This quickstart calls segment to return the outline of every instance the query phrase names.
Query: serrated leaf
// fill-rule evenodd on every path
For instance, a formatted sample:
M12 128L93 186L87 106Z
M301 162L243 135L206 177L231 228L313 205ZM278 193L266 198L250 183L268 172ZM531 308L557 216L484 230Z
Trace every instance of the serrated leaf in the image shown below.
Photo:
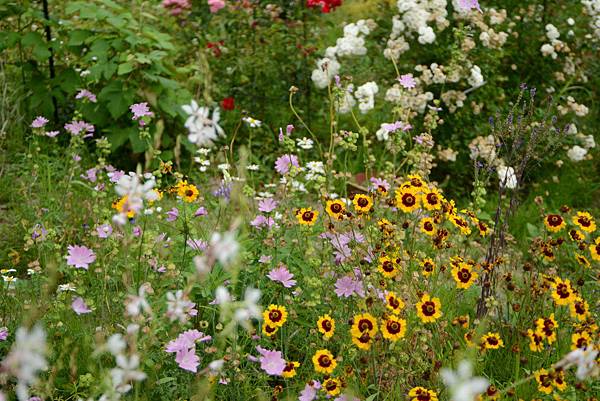
M134 69L134 64L131 62L126 62L124 63L123 63L118 66L117 73L118 75L122 75L126 74L130 72Z

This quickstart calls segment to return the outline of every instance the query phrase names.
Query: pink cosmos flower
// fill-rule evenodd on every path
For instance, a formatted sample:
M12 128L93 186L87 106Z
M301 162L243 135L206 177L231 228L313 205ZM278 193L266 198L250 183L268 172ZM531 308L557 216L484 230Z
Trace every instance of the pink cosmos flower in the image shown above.
M299 167L298 158L294 155L283 155L278 158L275 163L275 169L279 174L283 175L289 172L291 166Z
M143 103L134 104L130 106L130 110L133 114L132 120L136 121L137 119L141 126L144 126L145 124L143 117L147 116L151 117L154 116L154 113L150 111L147 102L143 102Z
M168 222L172 222L178 219L179 213L178 209L174 207L175 208L173 208L167 212L167 216L166 221Z
M276 282L280 282L285 288L290 288L296 285L296 280L293 280L294 274L290 273L286 266L282 265L281 266L270 271L267 277Z
M276 201L271 198L267 198L259 201L258 206L259 211L266 213L268 213L272 211L276 208L278 204L277 201Z
M402 74L398 80L401 85L405 88L407 89L411 89L415 87L416 86L416 82L412 75L413 74L404 74L403 76Z
M197 366L199 365L200 361L199 357L195 354L195 348L192 349L177 351L175 360L178 364L180 368L188 371L196 373L197 371Z
M281 351L273 351L265 349L257 345L256 350L262 355L258 358L261 364L261 369L263 369L267 374L275 376L280 376L282 373L286 365L286 361L282 357Z
M76 245L74 246L68 246L67 264L76 268L82 268L87 270L90 264L94 262L96 258L95 253L90 249L85 246L80 246Z
M225 1L221 0L208 0L208 4L210 8L210 12L212 13L216 13L221 9L225 7Z
M81 89L77 94L75 98L78 99L82 99L84 98L89 100L90 102L95 103L97 102L97 99L95 94L86 89Z
M471 11L472 9L476 9L481 12L482 12L482 10L478 2L478 0L459 0L459 6L463 9L467 11Z
M311 382L306 384L305 387L301 393L299 397L299 401L313 401L317 396L317 392L321 387L321 385L319 381L313 381Z
M102 225L97 227L96 230L99 238L107 238L112 234L113 230L111 225L109 224L104 224Z
M194 217L198 217L207 215L208 213L207 209L204 207L200 207L195 211L194 216Z
M90 313L92 311L91 310L87 305L84 300L80 297L77 297L73 299L71 306L72 310L78 315Z
M49 121L49 120L41 116L37 116L33 121L30 126L33 128L43 128Z
M373 190L380 190L386 192L391 188L390 184L384 179L382 179L375 177L371 177L370 180L371 184L372 184L370 188Z
M92 137L95 130L93 125L88 123L84 121L75 120L71 122L66 124L65 124L64 128L73 135L77 136L81 134L81 133L85 133L84 138Z

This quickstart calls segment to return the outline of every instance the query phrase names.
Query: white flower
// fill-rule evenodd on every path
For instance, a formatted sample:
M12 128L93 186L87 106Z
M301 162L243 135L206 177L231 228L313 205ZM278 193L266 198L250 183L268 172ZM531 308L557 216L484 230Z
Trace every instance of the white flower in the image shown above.
M594 136L592 135L588 135L583 137L583 144L584 148L589 149L593 148L596 146Z
M9 353L2 363L2 367L7 370L17 379L16 394L19 401L24 401L29 399L29 387L37 381L37 377L38 371L46 369L47 363L45 358L46 348L46 335L41 326L37 325L30 329L23 327L18 328L16 334L16 339Z
M149 288L149 284L142 284L139 289L137 296L133 295L129 295L126 304L126 314L129 316L138 316L144 312L148 314L152 313L151 307L145 297L146 292Z
M224 136L224 131L218 124L220 117L220 111L217 107L213 110L211 119L210 117L210 109L206 107L199 107L195 100L192 100L190 105L185 105L181 107L189 116L186 121L185 126L189 130L188 140L193 143L199 146L211 146L218 136Z
M167 294L167 310L166 314L170 319L172 321L178 320L180 323L184 323L188 321L190 316L194 316L197 315L197 311L195 308L195 304L188 299L187 295L183 293L183 290L178 290L174 293L169 291Z
M552 44L544 43L540 49L540 50L543 56L551 56L552 59L556 59L557 58L557 54L555 51L554 46L550 45Z
M420 27L418 31L419 36L418 38L418 42L422 44L429 44L434 42L436 37L436 36L432 28L428 26L423 26L425 27Z
M208 369L215 373L220 371L223 368L224 364L224 360L220 359L219 360L215 360L210 362L208 365Z
M444 383L449 389L451 394L449 398L453 401L474 401L476 397L487 389L489 384L488 380L482 377L472 377L472 368L470 362L464 360L460 362L456 371L445 368L440 371Z
M138 355L135 354L129 357L122 355L116 356L117 367L110 370L113 385L118 392L123 393L127 393L132 387L130 383L137 381L142 381L146 378L146 374L143 372L138 370L140 361Z
M126 347L126 343L123 338L122 334L114 334L107 341L105 346L108 351L115 357L119 355L124 351Z
M311 79L314 81L315 86L322 89L327 87L335 75L338 75L340 69L340 65L338 61L334 58L324 58L317 61L317 68L312 71Z
M260 166L256 164L252 164L247 166L247 170L252 171L258 171L260 167L258 167Z
M216 232L212 234L210 242L211 251L214 257L224 266L228 266L235 258L239 250L239 244L236 240L233 232L230 231L223 234Z
M587 149L581 147L577 145L575 145L567 152L567 156L573 161L577 162L583 160L585 157L587 153Z
M484 83L484 79L482 75L480 67L476 65L475 65L471 68L470 72L471 74L469 78L468 79L468 83L472 86L470 87L476 88L482 86Z
M375 82L371 81L366 83L359 87L356 91L355 96L359 103L359 108L362 113L366 113L370 110L374 108L374 97L378 92L378 87Z
M259 127L263 124L262 123L261 121L248 116L247 117L243 117L243 121L245 121L250 127L255 128Z
M57 289L58 292L72 291L76 291L76 287L72 284L70 283L66 283L68 284L60 284Z
M592 348L584 349L578 348L572 351L560 360L556 365L556 367L566 369L573 365L577 366L576 377L580 380L584 380L589 377L595 376L600 373L600 367L596 361L599 351Z
M237 308L234 314L234 320L243 326L248 328L250 319L261 319L261 308L258 304L261 294L260 290L251 288L246 288L245 295L243 303L241 307Z
M131 171L128 175L124 175L116 182L115 191L122 197L126 196L127 199L122 209L118 215L113 217L114 221L120 224L124 224L127 220L127 215L129 211L134 211L135 213L139 213L143 207L144 200L153 201L158 200L158 193L153 189L155 185L155 181L153 176L149 176L144 183L141 182L139 175Z
M356 105L356 101L352 93L354 90L354 84L349 84L342 94L338 100L337 98L336 107L337 111L341 114L345 114L350 112L352 108Z
M515 189L518 184L517 178L514 170L512 167L500 166L497 170L499 180L501 186L510 189Z
M560 36L560 34L555 26L551 24L547 24L545 28L546 30L546 36L550 41L554 41L558 39Z
M313 148L313 140L312 140L308 138L304 137L301 139L296 139L298 147L302 149L308 150Z

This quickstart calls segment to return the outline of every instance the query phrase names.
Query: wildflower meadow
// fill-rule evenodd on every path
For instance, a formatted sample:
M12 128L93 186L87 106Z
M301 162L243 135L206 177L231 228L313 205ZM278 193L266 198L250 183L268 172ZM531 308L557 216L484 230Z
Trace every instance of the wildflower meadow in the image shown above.
M596 142L600 128L600 0L78 0L0 1L0 401L233 400L330 401L597 401L600 397L600 165Z

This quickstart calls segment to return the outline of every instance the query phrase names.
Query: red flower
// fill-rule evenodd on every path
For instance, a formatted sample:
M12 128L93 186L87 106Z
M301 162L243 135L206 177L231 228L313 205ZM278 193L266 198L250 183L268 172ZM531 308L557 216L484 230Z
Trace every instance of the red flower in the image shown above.
M233 97L226 97L228 98L224 98L221 102L221 107L225 110L232 110L235 108L235 104L234 99Z
M320 7L322 12L324 13L328 13L335 8L341 5L342 4L342 0L307 0L307 5L309 8Z
M206 46L208 49L212 49L213 53L213 54L215 57L219 57L221 54L222 53L220 47L221 46L225 43L222 40L218 42L208 42Z

